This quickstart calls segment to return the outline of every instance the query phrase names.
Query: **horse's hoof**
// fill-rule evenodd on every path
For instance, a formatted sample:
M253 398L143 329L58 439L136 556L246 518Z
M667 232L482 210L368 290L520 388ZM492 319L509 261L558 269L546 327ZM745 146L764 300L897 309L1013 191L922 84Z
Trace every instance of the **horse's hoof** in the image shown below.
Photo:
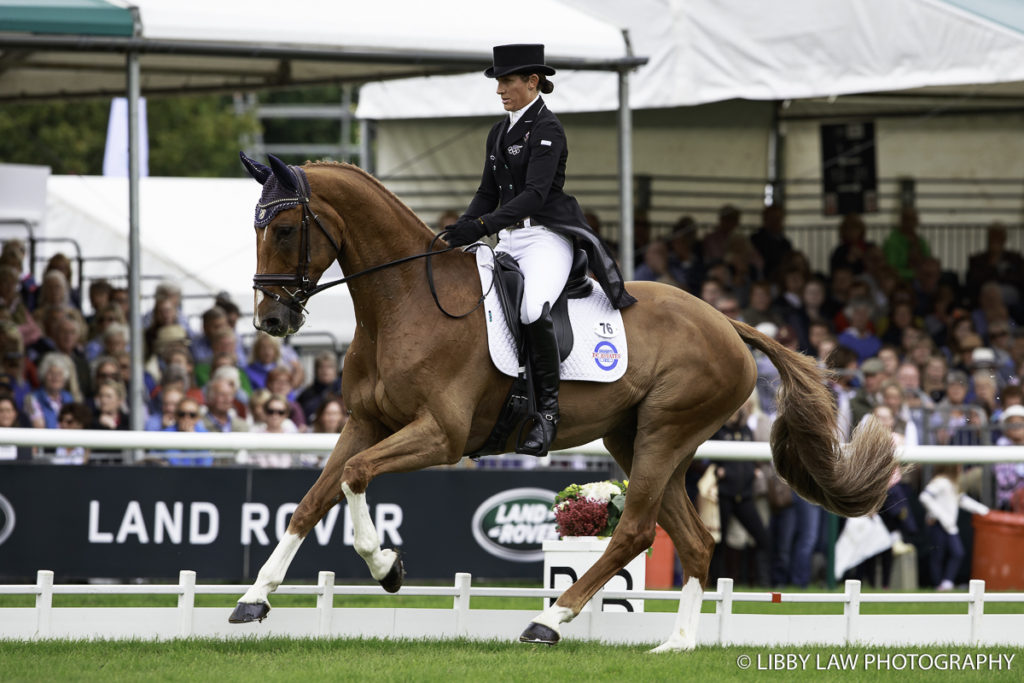
M256 603L243 603L239 602L229 618L229 623L247 623L255 621L262 622L267 616L270 610L270 605L264 602Z
M396 558L394 563L386 576L379 581L384 590L390 593L395 593L399 591L402 586L405 575L404 564L400 555L396 550Z
M519 642L552 645L558 644L560 637L557 631L541 624L532 621L519 637Z

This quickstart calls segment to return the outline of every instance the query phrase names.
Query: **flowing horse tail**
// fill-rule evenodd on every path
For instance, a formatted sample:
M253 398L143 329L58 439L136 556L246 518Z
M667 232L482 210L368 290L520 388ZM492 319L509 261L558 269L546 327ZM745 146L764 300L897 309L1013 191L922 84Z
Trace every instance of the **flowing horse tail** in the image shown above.
M764 353L780 372L781 384L777 398L778 414L771 431L770 445L777 473L803 498L841 516L854 517L873 514L883 505L892 475L899 466L890 430L876 420L866 420L856 428L844 451L838 438L836 402L825 384L825 372L819 368L813 358L794 352L742 322L731 321L743 341Z

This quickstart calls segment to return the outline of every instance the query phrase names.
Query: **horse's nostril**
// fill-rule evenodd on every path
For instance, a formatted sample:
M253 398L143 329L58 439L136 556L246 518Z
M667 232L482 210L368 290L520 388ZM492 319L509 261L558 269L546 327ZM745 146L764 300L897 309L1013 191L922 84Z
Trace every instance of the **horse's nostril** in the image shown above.
M281 318L271 317L263 320L262 329L266 331L278 329L281 325Z

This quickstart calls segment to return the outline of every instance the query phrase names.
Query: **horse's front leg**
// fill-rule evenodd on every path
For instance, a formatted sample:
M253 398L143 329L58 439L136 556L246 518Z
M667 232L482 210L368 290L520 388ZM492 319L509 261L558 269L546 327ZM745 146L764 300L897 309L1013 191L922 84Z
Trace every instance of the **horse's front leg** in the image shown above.
M353 525L355 551L366 561L372 576L389 592L396 592L401 586L404 575L403 563L395 550L381 549L379 536L370 517L365 492L370 481L379 474L420 470L427 467L458 462L461 457L462 445L456 446L435 418L428 414L419 418L402 429L349 459L345 464L341 479L341 489L347 500Z
M286 532L260 570L254 583L241 598L229 619L230 623L244 623L264 619L270 611L269 596L284 580L287 570L303 540L316 524L342 498L337 486L346 462L355 454L371 443L376 438L375 429L351 419L346 425L321 474L315 483L305 495L291 518Z

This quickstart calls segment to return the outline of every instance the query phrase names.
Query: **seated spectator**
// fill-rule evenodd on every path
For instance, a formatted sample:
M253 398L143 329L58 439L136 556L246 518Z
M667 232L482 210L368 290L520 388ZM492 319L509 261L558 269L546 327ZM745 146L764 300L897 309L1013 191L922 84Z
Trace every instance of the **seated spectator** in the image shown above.
M769 279L776 277L784 263L785 258L793 251L791 243L784 233L785 227L785 208L780 204L772 204L762 209L762 225L750 238L751 243L761 257L762 265L761 269L765 277Z
M913 412L904 400L904 391L896 379L889 379L884 382L880 391L881 399L880 405L888 408L891 418L891 424L887 424L893 432L900 446L915 446L920 444L920 429ZM878 417L878 406L871 413Z
M1012 509L1012 501L1016 493L1024 488L1024 463L1014 463L1000 462L992 466L995 480L995 494L996 508L1001 510L1008 511ZM1002 435L995 444L999 446L1024 446L1024 406L1018 405L1013 405L1003 411L1000 421Z
M983 410L966 402L969 380L967 374L958 370L951 370L947 376L946 383L946 396L936 404L936 412L932 415L931 426L935 436L935 443L939 445L980 445L988 440L986 428L988 421Z
M341 380L338 368L338 360L336 354L332 351L323 351L318 353L314 361L314 381L299 394L296 400L306 418L306 423L312 423L314 414L318 411L319 406L329 395L341 393Z
M277 394L271 394L262 407L266 422L262 425L254 425L252 431L263 433L296 433L300 430L287 416L293 412L288 400L284 396ZM240 452L236 460L239 464L263 467L287 468L292 466L292 457L290 453L275 452L271 451L257 452Z
M168 427L162 431L193 432L207 432L201 420L201 404L197 401L186 396L178 404L175 424ZM204 452L190 451L191 455L176 455L185 451L169 450L166 454L176 454L166 458L168 464L175 466L211 466L215 463L213 457Z
M170 366L176 364L185 369L194 383L194 364L189 347L189 341L186 329L174 323L160 327L152 344L153 354L146 359L144 369L144 379L146 383L147 391L152 392L156 385L160 383L164 371Z
M164 280L157 285L154 295L154 307L143 315L142 322L144 329L152 326L158 314L158 309L162 309L162 304L169 303L174 314L175 322L188 330L188 321L181 308L182 292L181 287L175 282Z
M340 434L349 417L348 411L340 394L331 394L324 397L324 399L318 406L311 422L311 432L316 433L325 433Z
M104 355L104 338L108 328L115 324L123 326L122 334L127 330L127 324L122 308L115 303L109 303L98 311L94 318L93 326L90 331L89 338L85 346L85 352L88 360L93 361L101 355ZM127 336L123 345L127 348Z
M751 288L749 305L743 310L742 318L746 323L756 327L762 323L767 322L772 324L777 328L783 324L782 318L772 306L773 297L772 292L772 284L767 281L759 281L752 284Z
M51 307L58 307L71 306L77 308L72 301L70 287L68 280L60 270L47 270L44 275L42 282L36 294L34 311Z
M675 279L682 283L687 290L692 293L699 291L700 283L704 277L704 263L701 257L699 245L697 241L697 224L691 216L683 216L675 224L669 239L670 255L670 265Z
M53 429L57 428L57 423L60 407L64 404L80 400L72 362L66 355L59 352L51 352L43 359L39 367L42 384L40 388L32 391L26 396L24 409L33 427Z
M992 350L994 358L994 367L999 376L1002 385L1009 384L1015 377L1015 370L1013 356L1013 333L1008 325L1000 323L994 323L989 327L987 338L988 347Z
M143 347L144 357L147 361L161 352L157 347L160 342L167 343L173 341L184 343L188 342L187 326L178 323L178 311L174 306L173 300L163 299L154 305L152 318L143 331Z
M246 380L246 375L240 371L238 367L228 361L223 363L215 359L215 368L211 379L220 379L228 382L233 389L234 393L233 407L237 415L244 419L248 420L248 409L249 395L242 387L242 381Z
M65 354L71 359L74 366L78 384L84 397L92 397L95 393L92 381L90 364L86 357L84 347L85 321L77 311L72 311L69 315L63 316L56 325L54 340L55 350Z
M726 293L718 298L716 306L717 310L727 317L736 320L742 321L740 303L738 297L731 293Z
M663 240L656 240L647 245L643 253L643 261L635 270L634 279L642 281L649 281L658 282L678 288L685 289L685 283L677 279L670 266L669 257L669 245Z
M838 268L843 267L849 268L854 275L859 275L865 271L864 259L867 248L873 244L866 240L866 225L859 214L847 214L842 219L838 227L839 235L839 243L830 256L830 273L834 273Z
M17 428L25 426L24 421L17 408L13 395L9 393L0 393L0 428ZM32 447L0 444L0 462L9 461L30 461L32 457Z
M838 427L842 442L849 441L854 426L851 403L859 388L856 384L856 379L859 373L856 352L839 344L826 360L828 367L831 371L829 383L830 390L836 398L838 419Z
M206 385L207 411L201 420L207 432L244 432L249 431L249 425L245 420L239 417L234 407L236 388L230 381L221 377L215 377Z
M949 368L945 356L939 353L935 353L927 361L921 374L921 387L931 400L933 404L937 404L945 397L947 388L946 384Z
M120 430L130 430L128 413L122 408L126 398L124 385L119 381L112 379L107 379L100 383L96 393L94 419L88 428L93 429Z
M82 307L82 302L81 291L73 285L74 281L71 260L63 252L59 252L50 257L44 269L44 276L52 271L59 272L63 275L68 293L68 304L72 306L81 313Z
M28 367L28 362L25 356L23 342L16 326L10 321L0 322L0 373L9 385L9 390L14 396L18 406L24 406L25 398L32 389L32 383L29 378ZM33 366L33 377L36 371Z
M110 295L113 289L109 281L101 278L91 281L88 292L89 300L92 312L85 317L88 328L88 338L92 337L91 333L95 328L96 319L99 314L110 302Z
M252 387L258 389L266 388L267 376L271 369L278 366L281 362L281 345L278 339L260 331L256 336L251 353L249 362L244 368Z
M202 324L203 330L202 334L197 335L192 346L192 353L197 366L201 363L211 363L215 354L213 347L214 336L223 331L232 331L228 324L227 315L223 309L215 305L202 314Z
M882 361L874 357L866 360L861 364L860 371L863 379L861 385L854 393L850 400L852 425L855 427L860 424L864 417L872 413L875 407L882 403L882 387L887 379Z
M19 269L10 265L0 265L0 308L4 313L6 319L15 324L24 344L31 346L42 336L42 331L32 314L27 307L22 297L20 287L21 282Z
M880 338L883 344L898 346L902 344L906 328L919 328L918 323L915 319L912 304L908 302L897 302L891 306L889 315L881 327L883 331Z
M0 265L9 265L15 268L19 274L20 284L19 289L24 304L30 309L34 308L34 300L35 292L38 286L33 277L30 269L26 270L25 266L27 250L24 241L19 239L9 239L3 243L2 250L0 250Z
M710 233L704 236L700 244L701 260L706 264L720 260L724 258L729 239L741 222L741 212L734 205L726 204L721 207L718 214L718 221Z
M254 432L257 426L266 424L266 420L264 412L264 406L266 402L272 395L268 389L255 389L249 399L249 420Z
M122 353L129 352L129 329L126 324L116 323L112 323L107 326L102 335L101 340L101 347L97 356L102 355L116 357Z
M840 333L837 338L841 345L851 349L856 353L861 362L876 355L881 348L882 342L873 332L872 318L873 308L870 300L863 298L852 300L846 310L850 325Z
M285 367L279 366L270 370L267 375L266 383L266 387L271 393L285 397L289 403L289 418L300 430L306 426L307 422L301 406L293 402L295 393L292 389L289 370Z
M147 419L144 426L145 431L161 431L176 424L178 405L184 396L184 392L176 387L169 387L162 391L159 397L159 409L152 412Z
M1008 305L1014 306L1020 303L1020 293L1024 288L1024 257L1018 252L1006 249L1007 229L1005 225L997 222L988 226L985 250L969 257L966 278L967 294L972 302L977 301L983 284L987 282L997 282L1003 292L1004 299Z
M988 281L981 286L978 298L978 304L971 314L975 330L983 337L988 335L990 327L997 326L1004 327L1012 332L1016 327L1016 323L1010 315L1008 306L1004 300L1002 287L996 281Z
M911 207L905 207L901 210L898 225L892 229L883 245L886 262L897 270L902 278L907 279L913 277L914 270L921 261L931 255L931 251L927 241L917 233L919 219L917 211Z
M197 384L204 387L216 369L224 365L229 365L239 370L240 387L247 397L251 393L253 388L248 375L239 363L239 358L236 351L238 346L236 333L232 330L224 329L214 333L211 342L211 348L213 355L209 362L195 363L195 373Z
M92 411L85 402L77 402L63 405L60 411L58 423L58 429L74 429L78 430L85 429L93 420ZM81 446L65 447L55 448L55 454L51 460L51 464L70 465L82 465L88 463L91 454L90 450Z
M895 346L886 344L879 351L876 357L883 362L884 369L884 373L887 379L894 379L900 362L900 357Z

